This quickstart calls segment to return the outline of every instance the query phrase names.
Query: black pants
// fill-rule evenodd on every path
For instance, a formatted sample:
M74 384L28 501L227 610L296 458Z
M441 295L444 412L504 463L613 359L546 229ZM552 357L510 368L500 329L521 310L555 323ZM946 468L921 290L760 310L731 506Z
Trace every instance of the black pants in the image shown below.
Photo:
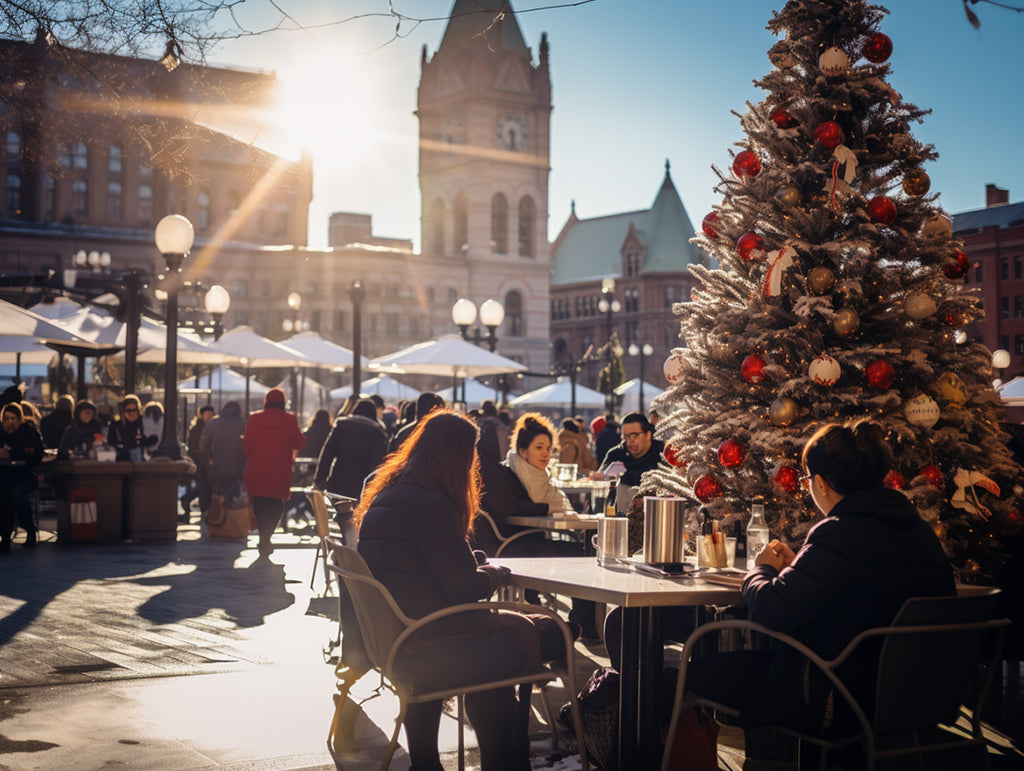
M26 531L26 543L33 543L36 539L36 530L32 509L31 494L38 486L38 482L34 475L29 476L12 474L0 476L0 486L10 485L9 491L0 493L0 542L9 545L12 539L16 520L19 526Z
M259 536L259 551L261 555L267 555L272 552L271 537L281 519L284 509L284 501L280 499L254 496L252 499L253 511L256 519Z
M660 609L659 624L662 643L673 642L683 643L695 628L694 608L690 607L666 607ZM606 616L604 624L604 641L610 660L611 665L616 671L620 671L621 655L622 607L615 607Z

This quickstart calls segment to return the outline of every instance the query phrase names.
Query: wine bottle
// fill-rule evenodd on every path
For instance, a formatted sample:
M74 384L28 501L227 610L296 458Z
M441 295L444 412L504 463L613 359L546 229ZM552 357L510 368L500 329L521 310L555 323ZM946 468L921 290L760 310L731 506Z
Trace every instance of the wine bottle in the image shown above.
M611 480L606 503L605 516L609 517L613 517L617 515L616 499L617 487L617 479Z

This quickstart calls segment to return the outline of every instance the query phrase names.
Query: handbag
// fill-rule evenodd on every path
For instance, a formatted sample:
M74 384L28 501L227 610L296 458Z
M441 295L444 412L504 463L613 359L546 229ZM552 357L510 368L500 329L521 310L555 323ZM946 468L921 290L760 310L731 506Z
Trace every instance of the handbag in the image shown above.
M587 755L593 765L605 771L618 771L618 728L620 676L612 667L600 667L593 672L577 697L579 706ZM571 704L566 704L561 708L560 721L567 725L572 726Z
M719 767L717 759L717 742L719 727L716 721L699 707L685 711L680 715L673 741L672 750L667 767L673 771L717 771ZM663 732L663 740L667 739L667 727Z
M238 539L245 538L256 528L256 522L250 499L243 491L236 499L229 501L225 499L219 481L215 485L206 519L209 535L216 538Z

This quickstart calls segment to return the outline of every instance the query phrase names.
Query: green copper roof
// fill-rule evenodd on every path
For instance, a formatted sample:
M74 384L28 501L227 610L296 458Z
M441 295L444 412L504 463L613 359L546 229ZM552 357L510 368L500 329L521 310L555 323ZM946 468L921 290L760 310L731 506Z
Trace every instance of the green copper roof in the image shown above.
M661 187L650 209L623 213L588 219L575 220L575 213L566 226L552 258L552 285L561 285L594 280L609 276L620 276L622 271L622 246L628 235L631 222L645 251L641 273L683 272L691 264L700 262L700 252L690 241L696 234L671 178L666 161L666 173Z
M458 48L469 43L477 36L482 34L492 47L529 53L514 13L508 0L455 0L439 50ZM504 12L501 18L496 18Z

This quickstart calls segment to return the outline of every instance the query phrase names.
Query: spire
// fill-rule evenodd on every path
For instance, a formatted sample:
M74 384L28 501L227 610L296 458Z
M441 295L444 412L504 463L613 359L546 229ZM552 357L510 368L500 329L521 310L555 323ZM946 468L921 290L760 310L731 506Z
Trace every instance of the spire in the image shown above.
M496 50L502 49L519 51L529 55L529 50L525 42L509 0L455 0L443 38L438 50L459 48L471 44L475 41L484 40L491 49Z

